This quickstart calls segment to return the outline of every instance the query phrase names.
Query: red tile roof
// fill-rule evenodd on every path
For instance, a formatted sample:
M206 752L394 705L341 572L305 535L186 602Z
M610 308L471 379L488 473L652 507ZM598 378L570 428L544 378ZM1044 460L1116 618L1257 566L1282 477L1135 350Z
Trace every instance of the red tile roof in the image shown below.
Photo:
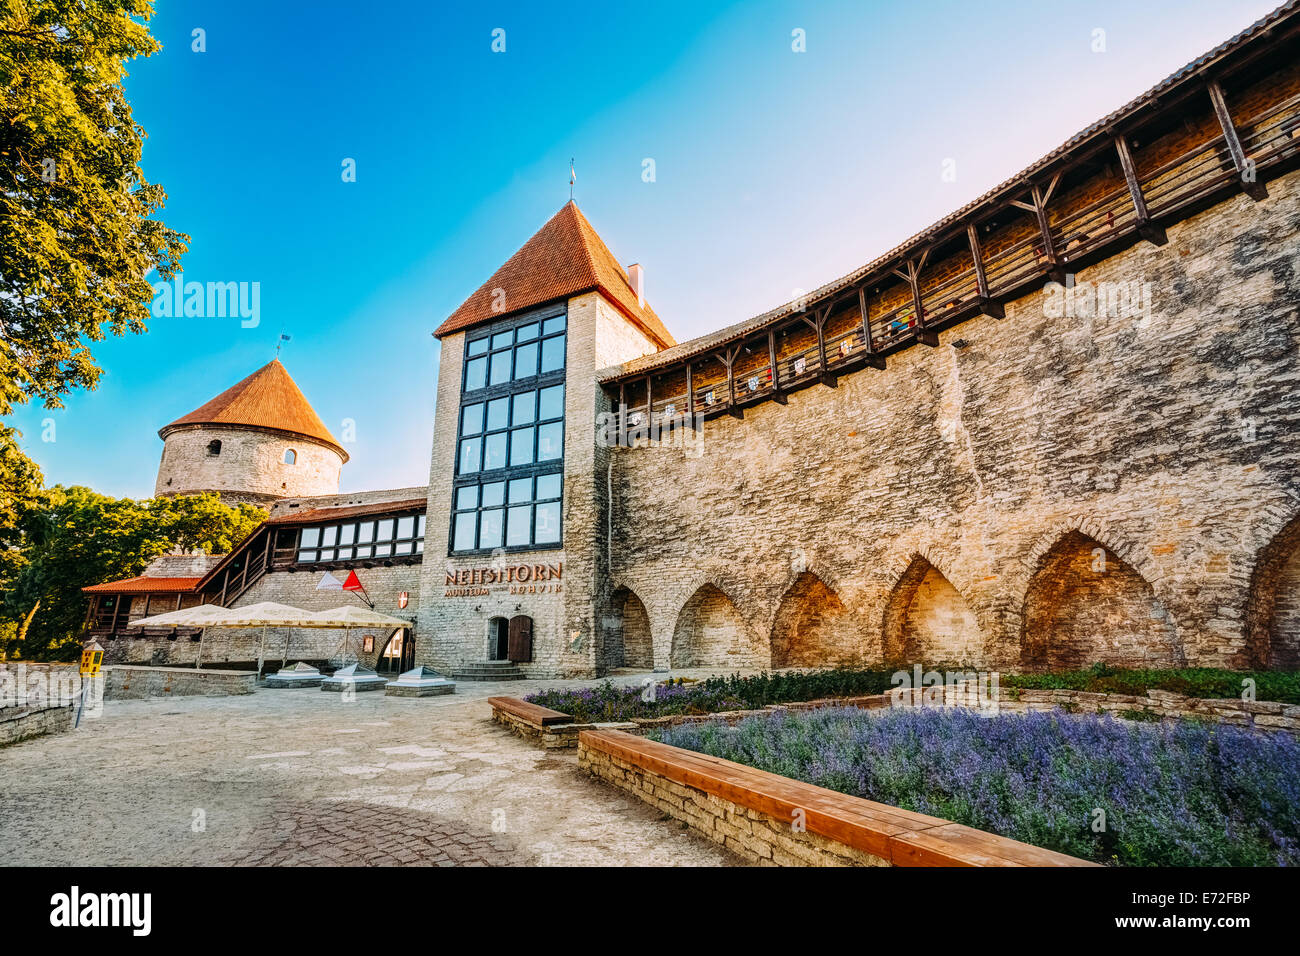
M535 234L436 330L435 335L441 337L539 305L599 289L660 348L670 348L676 342L648 304L639 304L626 273L574 202L570 201ZM505 292L505 310L496 312L498 289Z
M306 437L328 445L338 452L346 463L349 457L318 416L279 360L275 359L189 414L174 421L160 429L159 434L164 440L171 431L190 425L234 425L270 429Z
M83 587L83 592L137 594L165 592L169 593L193 591L203 577L155 577L139 576L126 579Z

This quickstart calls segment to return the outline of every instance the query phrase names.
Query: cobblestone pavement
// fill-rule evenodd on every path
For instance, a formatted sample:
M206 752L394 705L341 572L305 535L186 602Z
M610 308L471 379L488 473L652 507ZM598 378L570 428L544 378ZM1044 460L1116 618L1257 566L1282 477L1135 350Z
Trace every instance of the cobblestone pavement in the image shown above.
M505 683L459 683L455 696L419 699L388 698L380 692L358 693L352 701L311 688L269 690L241 697L108 701L102 715L68 734L32 739L0 750L0 865L736 865L736 858L630 797L581 773L574 752L541 751L490 721L489 695L526 693L544 686L585 686L581 681L521 681Z

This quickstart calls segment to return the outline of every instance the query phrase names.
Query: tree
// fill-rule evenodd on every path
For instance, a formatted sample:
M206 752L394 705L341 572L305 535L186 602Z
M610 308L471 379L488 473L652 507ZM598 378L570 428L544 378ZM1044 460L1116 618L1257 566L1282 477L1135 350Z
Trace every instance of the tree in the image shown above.
M10 645L17 645L17 625L41 602L20 646L7 647L8 652L35 659L72 657L77 652L86 606L82 586L141 575L151 560L174 549L201 549L211 553L227 552L265 520L265 513L251 505L227 506L214 494L145 500L115 499L82 487L55 487L42 492L42 500L19 516L13 548L22 559L4 590L0 613L9 628L0 630L0 640L7 632Z
M174 275L189 238L151 217L167 198L160 187L146 182L139 164L144 130L134 122L122 85L126 61L160 49L142 22L153 13L149 0L6 0L0 10L0 417L11 413L14 406L37 398L51 408L63 407L61 397L74 387L94 388L101 374L88 345L106 335L144 332L153 291L147 275L155 269L163 279Z

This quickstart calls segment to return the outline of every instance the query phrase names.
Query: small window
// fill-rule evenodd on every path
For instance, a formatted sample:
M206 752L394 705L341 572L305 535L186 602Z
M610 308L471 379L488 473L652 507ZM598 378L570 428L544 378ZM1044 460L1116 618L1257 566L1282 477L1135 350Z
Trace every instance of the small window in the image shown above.
M222 446L221 440L214 439L207 444L207 454L210 456L218 456L221 454Z
M296 451L292 449L287 449L284 454L283 462L288 465L292 465L296 464Z

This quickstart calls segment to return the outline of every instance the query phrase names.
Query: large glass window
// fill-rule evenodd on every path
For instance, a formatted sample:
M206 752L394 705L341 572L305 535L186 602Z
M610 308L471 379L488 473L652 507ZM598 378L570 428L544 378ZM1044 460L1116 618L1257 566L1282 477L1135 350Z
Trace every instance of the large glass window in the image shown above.
M299 563L347 562L358 560L422 554L424 548L425 514L390 518L370 518L303 528L299 537L297 559Z
M505 327L498 325L471 332L467 345L456 462L451 541L452 552L487 551L499 548L525 549L560 544L564 425L566 316L560 315L546 318L523 318Z

